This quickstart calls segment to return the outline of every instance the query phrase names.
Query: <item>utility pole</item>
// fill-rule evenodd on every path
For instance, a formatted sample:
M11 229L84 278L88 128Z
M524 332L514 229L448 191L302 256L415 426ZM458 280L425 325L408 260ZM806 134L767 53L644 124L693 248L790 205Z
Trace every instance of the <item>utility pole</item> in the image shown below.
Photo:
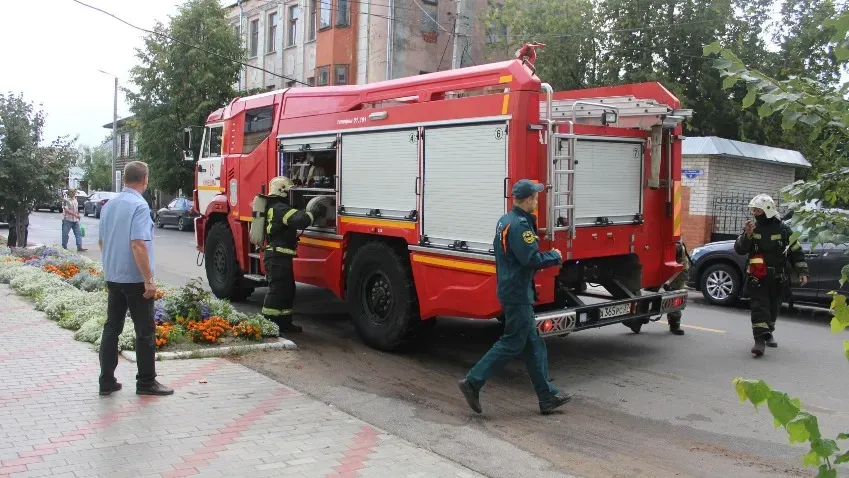
M114 83L114 96L113 119L112 133L113 137L112 170L112 191L117 192L120 185L116 184L116 163L118 143L117 140L117 118L118 96L118 78L115 76Z
M463 68L464 59L464 55L469 45L470 24L469 20L471 12L470 11L471 0L457 0L457 6L453 42L452 69Z
M117 117L118 115L117 111L118 105L118 77L103 70L97 70L102 73L114 77L114 95L113 118L112 134L113 138L112 151L111 183L113 192L118 192L118 188L120 185L116 184L116 164L118 148L117 135Z

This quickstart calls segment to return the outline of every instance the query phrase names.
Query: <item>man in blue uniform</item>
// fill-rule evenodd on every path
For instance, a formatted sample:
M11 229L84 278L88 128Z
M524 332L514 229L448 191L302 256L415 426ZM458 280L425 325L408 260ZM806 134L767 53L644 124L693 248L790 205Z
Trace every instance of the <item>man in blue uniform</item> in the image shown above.
M536 327L533 305L536 300L533 276L537 270L562 265L562 255L558 249L540 253L536 233L536 218L532 213L538 205L538 194L545 186L523 178L513 186L514 207L511 212L503 216L498 223L493 244L495 253L497 281L497 294L505 316L504 334L458 384L470 407L477 413L483 412L479 400L479 392L487 379L503 370L506 365L517 356L522 355L539 401L540 413L548 414L571 400L571 396L561 392L549 382L548 377L546 346Z

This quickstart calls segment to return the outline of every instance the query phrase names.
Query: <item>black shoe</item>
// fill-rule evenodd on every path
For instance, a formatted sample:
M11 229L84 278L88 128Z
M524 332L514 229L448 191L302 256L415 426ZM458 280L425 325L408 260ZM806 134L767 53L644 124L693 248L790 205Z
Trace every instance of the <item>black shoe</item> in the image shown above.
M778 347L778 343L777 343L774 338L771 334L765 337L765 343L767 347L774 348Z
M756 357L760 357L764 354L766 342L765 344L765 338L759 337L755 339L755 344L751 350L751 353Z
M299 333L303 330L301 326L295 324L291 323L282 323L278 324L281 336L284 332L289 333Z
M107 396L122 389L122 384L116 381L114 384L107 386L102 386L101 384L99 391L99 395L103 396Z
M684 330L679 327L681 326L670 326L670 332L675 335L680 336L686 335L685 334Z
M479 414L483 412L479 401L479 391L475 389L472 385L467 379L464 379L459 381L458 385L466 400L468 404L472 410Z
M137 385L136 395L145 395L164 396L173 394L174 390L168 387L163 385L156 380L152 385L140 386Z
M554 397L550 400L546 402L540 404L540 411L544 416L551 413L558 408L568 403L572 400L573 396L564 392L560 392Z

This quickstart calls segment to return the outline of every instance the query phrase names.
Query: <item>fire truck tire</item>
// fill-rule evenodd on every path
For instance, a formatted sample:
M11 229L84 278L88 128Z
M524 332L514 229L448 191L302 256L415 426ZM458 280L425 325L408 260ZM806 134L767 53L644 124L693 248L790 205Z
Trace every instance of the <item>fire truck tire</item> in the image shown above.
M366 344L377 349L387 351L395 350L407 344L418 335L419 328L423 328L418 313L418 306L409 262L390 246L376 242L367 244L358 249L352 261L347 283L346 298L357 333Z
M213 225L206 238L205 251L206 256L204 259L207 277L211 290L217 298L239 300L242 275L237 260L234 242L227 223L219 222Z

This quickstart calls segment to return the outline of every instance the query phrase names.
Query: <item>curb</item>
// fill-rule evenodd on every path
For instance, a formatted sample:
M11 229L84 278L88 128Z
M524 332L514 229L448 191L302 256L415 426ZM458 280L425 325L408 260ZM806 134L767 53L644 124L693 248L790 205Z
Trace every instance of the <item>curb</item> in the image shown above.
M297 350L297 345L290 340L281 337L277 342L257 344L209 348L192 351L168 352L158 352L155 359L156 361L166 360L193 359L224 356L234 352L239 353L249 352L261 350ZM125 350L121 352L121 356L132 363L136 362L136 351Z

